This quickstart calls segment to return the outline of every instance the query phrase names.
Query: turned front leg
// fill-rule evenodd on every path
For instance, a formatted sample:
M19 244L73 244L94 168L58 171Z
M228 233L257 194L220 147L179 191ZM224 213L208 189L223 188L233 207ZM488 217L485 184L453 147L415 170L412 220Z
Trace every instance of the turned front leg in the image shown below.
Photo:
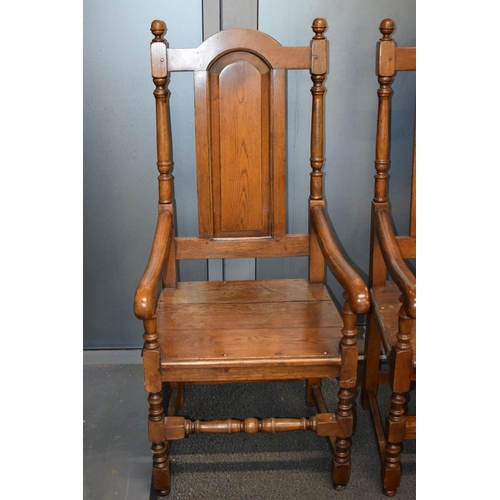
M153 483L158 495L163 496L167 495L170 491L170 465L168 457L168 450L165 444L163 427L165 416L163 408L162 383L160 372L160 352L158 340L158 334L156 330L157 323L155 317L144 321L145 332L143 336L145 341L143 352L143 356L145 379L145 386L146 390L149 394L148 399L149 404L148 427L148 435L149 439L152 444L151 450L153 453Z
M405 393L409 392L411 381L411 365L413 354L411 343L411 333L412 319L408 316L403 303L400 309L398 325L397 340L390 357L391 367L390 383L392 390L390 410L386 422L386 435L387 439L384 456L384 463L382 472L383 480L383 491L386 496L394 496L400 484L401 474L400 456L401 452L401 444L404 440L406 431L405 404Z
M152 444L151 450L153 453L153 483L158 495L165 496L169 494L170 490L170 462L168 456L168 451L165 445L163 428L165 416L163 410L163 398L160 392L156 393L150 393L148 398L149 406L148 429L149 439Z
M336 412L336 417L339 424L332 467L332 477L335 489L342 490L349 481L351 468L350 457L351 438L353 430L353 414L352 407L353 391L356 385L357 377L358 350L356 337L357 333L356 324L356 315L351 312L347 301L348 295L344 294L345 303L343 309L343 319L344 325L342 331L343 336L340 342L340 347L342 358L342 363L341 374L339 380L338 406Z

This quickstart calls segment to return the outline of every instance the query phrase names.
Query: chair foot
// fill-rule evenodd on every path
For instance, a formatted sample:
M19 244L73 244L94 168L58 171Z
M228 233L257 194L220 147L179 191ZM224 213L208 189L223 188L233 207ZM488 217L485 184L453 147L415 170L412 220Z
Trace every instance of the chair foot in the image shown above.
M164 500L166 496L170 493L170 488L164 490L155 488L155 483L154 468L151 477L151 485L150 489L149 500Z
M168 461L167 467L160 469L153 467L152 478L152 482L154 493L157 496L163 498L167 496L170 492L171 486L171 480L170 461Z
M351 465L349 460L342 463L337 463L334 457L332 460L332 480L334 489L338 491L345 489L350 479Z
M384 464L382 471L382 487L384 495L389 496L393 496L395 495L400 484L401 476L401 468L399 462L397 465L386 462ZM386 450L386 456L387 454L387 448Z
M170 491L163 490L161 491L155 489L156 497L161 500L161 499L166 497L170 492Z

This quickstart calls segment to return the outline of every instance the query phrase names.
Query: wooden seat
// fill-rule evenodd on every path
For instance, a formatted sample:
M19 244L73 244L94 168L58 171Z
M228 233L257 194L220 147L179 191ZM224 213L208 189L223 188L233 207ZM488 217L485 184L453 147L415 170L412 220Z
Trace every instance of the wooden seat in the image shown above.
M416 259L416 164L414 147L413 176L410 206L410 227L408 236L396 236L391 219L391 208L388 202L387 189L387 171L389 164L389 146L391 82L396 71L416 70L416 47L397 47L391 37L394 27L393 20L384 19L379 27L383 36L378 45L379 106L377 128L375 194L372 205L372 219L370 257L370 288L371 308L368 316L365 346L365 362L362 393L362 406L371 412L382 462L383 491L388 497L396 494L401 479L401 467L400 463L401 443L406 439L416 439L416 417L407 415L405 409L406 396L412 382L416 380L416 279L405 259ZM377 390L380 383L389 383L392 391L389 410L384 428L380 413ZM381 347L387 356L388 371L381 369L380 357ZM393 168L404 168L399 164Z
M153 482L158 495L165 496L170 492L170 443L194 433L275 432L310 430L326 437L332 451L332 477L335 488L344 488L350 477L350 445L353 428L352 400L357 371L356 315L366 313L369 306L368 289L343 257L326 214L322 183L323 149L323 83L327 69L326 21L318 18L313 23L314 36L310 46L284 47L264 33L247 29L234 29L218 32L195 49L168 48L163 37L167 27L161 20L152 22L151 60L156 102L159 182L159 215L150 258L135 295L135 314L145 325L143 353L146 391L150 394L148 430L153 452ZM244 420L200 421L177 415L177 410L184 407L184 384L287 381L306 380L306 404L317 408L317 414L309 418L279 418L251 415ZM172 171L167 82L172 71L193 71L194 83L199 236L177 237ZM288 234L286 230L286 71L290 69L309 70L313 81L312 98L311 166L308 234ZM255 257L294 257L309 256L309 279L181 282L177 270L178 260ZM321 393L321 378L332 377L339 379L338 407L329 411ZM343 311L338 310L325 285L326 264L345 290ZM170 389L169 401L163 401L163 388Z

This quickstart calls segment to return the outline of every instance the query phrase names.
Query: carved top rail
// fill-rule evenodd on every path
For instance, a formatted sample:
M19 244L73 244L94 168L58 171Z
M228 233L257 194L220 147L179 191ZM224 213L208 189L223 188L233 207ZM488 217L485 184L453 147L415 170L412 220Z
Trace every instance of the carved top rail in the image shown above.
M206 40L196 48L179 49L175 48L166 48L159 47L151 50L156 54L156 50L165 52L168 57L168 70L172 72L183 71L206 71L215 60L227 53L242 50L260 55L274 69L307 69L311 67L311 48L306 46L284 46L268 35L259 31L243 28L222 30ZM165 45L164 35L166 31L166 27L163 21L153 21L151 30L156 37L151 44L161 43ZM157 69L161 72L163 65L157 65L153 70Z

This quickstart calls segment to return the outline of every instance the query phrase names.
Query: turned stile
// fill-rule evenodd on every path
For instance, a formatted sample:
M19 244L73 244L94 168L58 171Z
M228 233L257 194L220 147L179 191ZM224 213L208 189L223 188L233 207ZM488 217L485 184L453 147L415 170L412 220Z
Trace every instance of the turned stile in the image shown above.
M158 211L170 211L174 216L173 181L171 173L173 166L172 159L170 125L168 101L169 95L168 86L168 73L167 44L164 38L167 29L164 21L154 20L151 26L151 31L154 36L150 46L152 75L155 86L154 92L156 108L157 167L159 172L158 181ZM173 238L170 243L167 262L162 277L162 283L164 287L175 287L177 283L177 269L175 260L174 243Z
M151 43L152 76L153 81L156 86L154 93L156 104L157 128L157 151L158 159L157 166L160 174L158 178L159 186L159 204L170 204L172 201L172 183L171 170L172 166L168 108L167 103L169 92L167 88L168 78L167 48L164 36L166 29L165 23L161 21L154 21L151 26L151 30L155 37Z
M324 160L323 155L323 109L324 105L323 101L325 90L324 83L327 67L327 42L323 34L326 29L326 21L321 18L316 18L313 23L312 28L315 34L311 43L311 77L313 84L311 91L313 99L312 106L311 141L311 155L310 162L312 170L311 174L310 195L310 200L323 200L322 169Z
M384 20L381 25L380 30L383 35L379 42L379 47L381 56L378 61L378 80L380 87L378 91L379 104L377 134L376 139L376 149L375 170L376 168L374 195L374 202L381 203L387 202L387 170L389 166L389 134L390 98L392 93L391 84L394 72L394 54L395 44L391 37L394 27L392 20Z
M311 67L310 72L313 85L311 89L312 101L311 133L310 142L310 165L312 170L310 174L310 190L309 205L310 209L317 204L324 207L325 203L323 198L322 169L324 161L323 154L323 116L325 88L323 84L327 68L327 52L328 48L327 41L323 34L326 29L326 21L320 17L313 21L312 28L315 34L311 42ZM318 242L318 237L314 227L310 222L310 245L309 278L312 283L323 283L325 276L325 261Z

